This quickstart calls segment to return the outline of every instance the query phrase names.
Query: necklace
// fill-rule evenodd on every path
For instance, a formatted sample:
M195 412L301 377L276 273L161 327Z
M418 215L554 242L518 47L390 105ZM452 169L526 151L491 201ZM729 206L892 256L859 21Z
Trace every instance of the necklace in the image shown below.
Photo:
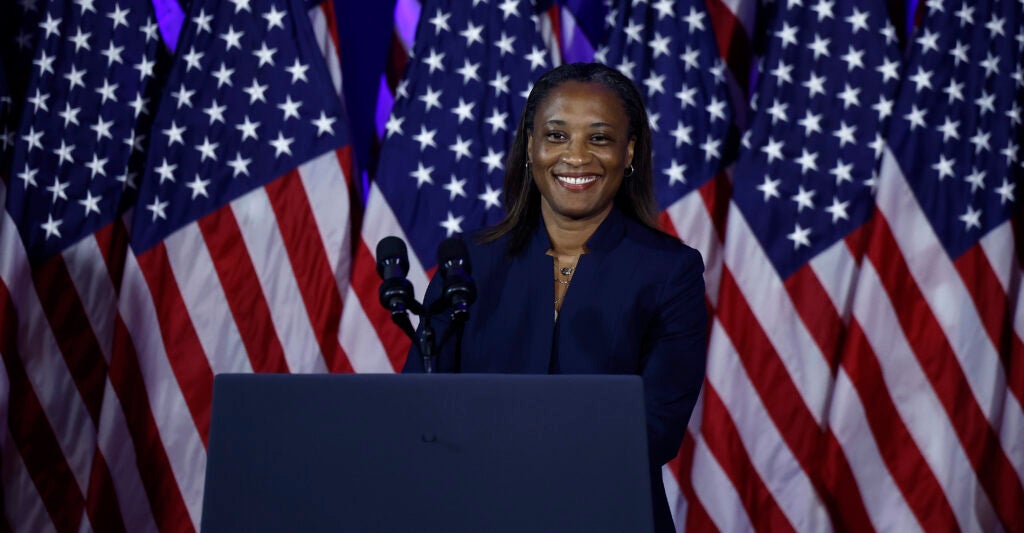
M554 281L558 284L555 288L554 305L557 310L564 297L572 278L579 260L580 255L577 255L574 262L571 266L561 266L557 256L554 257L556 274ZM558 274L561 274L562 278L558 277ZM558 295L561 291L561 296Z

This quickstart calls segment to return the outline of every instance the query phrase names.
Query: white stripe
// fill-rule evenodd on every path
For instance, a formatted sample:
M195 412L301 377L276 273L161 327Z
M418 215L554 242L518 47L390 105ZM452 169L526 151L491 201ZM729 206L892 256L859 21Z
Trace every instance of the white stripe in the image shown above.
M156 531L157 527L139 470L133 440L128 430L121 403L108 379L105 388L97 439L115 486L116 496L123 521L127 529L133 531Z
M872 264L866 261L861 267L861 274L853 304L853 315L860 324L882 370L884 380L901 419L944 491L962 530L991 529L983 526L994 524L996 518L990 503L980 485L969 460L960 445L957 435L905 336L883 286Z
M0 209L2 216L0 220L0 276L7 288L17 314L18 334L17 344L28 380L39 401L81 493L86 493L93 454L95 450L95 427L62 355L31 278L28 260L14 225L6 210Z
M326 365L300 289L272 207L265 188L258 188L233 201L230 205L254 268L273 323L276 335L283 349L290 371L294 373L321 373L326 371ZM245 316L237 316L236 320L247 320Z
M741 499L728 476L721 467L701 436L695 436L694 460L690 475L692 480L697 480L693 485L698 500L718 529L725 532L750 532L755 531Z
M340 98L342 94L342 74L338 51L330 34L327 18L322 4L308 12L317 45L324 57L328 73L331 79L333 85Z
M734 422L741 441L758 475L792 525L799 531L831 531L831 520L813 485L785 442L764 406L740 359L720 322L716 319L712 327L707 372L708 382L714 387Z
M379 338L373 325L363 310L363 305L380 305L376 300L365 303L361 302L354 290L350 289L346 294L339 335L343 347L356 373L394 373L401 370L393 367Z
M754 27L756 12L758 6L758 2L751 0L722 0L722 2L734 15L739 21L748 36L752 34L752 30Z
M347 289L351 267L351 203L347 181L336 152L331 151L301 165L298 171L316 223L316 227L341 294Z
M991 423L1003 408L1014 409L1001 416L1024 419L1024 412L1017 403L1007 404L1002 401L1006 386L1006 378L997 349L988 336L974 305L969 292L923 212L891 152L886 150L881 169L881 186L876 200L879 210L888 222L899 248L933 315L940 325L953 350L973 395L985 416ZM1009 457L1019 479L1024 479L1024 454ZM1001 444L1007 454L1020 447L1006 433L999 433Z
M705 268L704 276L706 287L706 295L713 306L717 306L721 279L722 259L722 244L711 218L710 212L702 197L698 192L694 191L673 203L665 210L681 240L685 243L695 248L701 253Z
M839 240L813 258L808 262L810 267L820 282L844 324L849 320L849 305L859 268L844 240Z
M3 511L13 531L36 532L44 533L57 531L31 477L25 466L6 423L0 430L2 432L3 448L12 452L0 454L0 473L3 489ZM6 372L4 365L0 365L0 371Z
M995 228L980 239L979 243L1002 288L1004 295L1010 291L1011 279L1015 272L1019 272L1020 267L1015 253L1013 229L1009 220Z
M765 253L742 213L734 203L730 203L727 232L724 248L724 263L730 270L745 300L760 323L761 328L770 341L815 421L821 424L833 378L828 364L818 345L805 328L777 272Z
M882 458L868 423L861 400L845 370L841 369L838 374L829 417L829 427L841 446L847 463L851 468L861 498L875 529L897 531L910 533L921 530L920 525L896 484Z
M198 530L206 462L206 451L169 363L160 334L161 329L152 298L135 256L127 253L119 309L135 348L146 391L161 440L165 448L176 483L185 503L194 527Z
M111 356L111 345L113 338L113 325L116 314L116 292L101 251L95 238L85 238L62 252L65 263L85 311L105 361L109 364Z
M213 262L197 224L190 223L168 236L164 241L167 259L171 271L166 275L172 275L202 349L214 374L222 373L251 372L251 365L222 287L219 282ZM203 354L185 354L194 358Z
M362 238L371 252L375 256L377 243L386 236L393 235L398 237L408 244L409 240L379 188L374 184L371 189L367 204L367 209L362 231ZM414 252L410 249L409 260L410 265L409 272L407 277L412 284L418 296L422 296L425 292L429 280L421 262Z
M681 490L678 482L670 467L667 464L662 466L661 472L663 485L665 490L666 496L673 522L678 530L681 525L685 520L687 507L687 502Z

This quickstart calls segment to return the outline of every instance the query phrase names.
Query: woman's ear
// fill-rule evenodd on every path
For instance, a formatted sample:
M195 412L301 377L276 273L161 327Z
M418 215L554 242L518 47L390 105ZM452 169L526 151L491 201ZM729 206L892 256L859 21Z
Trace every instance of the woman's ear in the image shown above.
M630 138L627 147L627 156L626 158L629 163L626 166L634 165L633 154L634 156L634 149L636 140L636 136Z

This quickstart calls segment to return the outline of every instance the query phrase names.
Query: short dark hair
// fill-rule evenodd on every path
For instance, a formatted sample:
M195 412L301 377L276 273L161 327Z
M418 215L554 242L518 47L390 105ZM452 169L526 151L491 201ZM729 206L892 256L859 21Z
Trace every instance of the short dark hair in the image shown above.
M507 213L502 221L479 234L481 242L490 242L509 234L509 253L513 254L523 249L540 218L540 193L526 169L528 139L532 131L536 109L554 88L571 81L600 85L613 91L622 103L628 117L630 138L634 139L633 173L623 180L615 199L615 205L628 216L654 229L659 230L653 189L652 148L650 126L641 95L631 80L618 71L600 63L571 63L557 67L544 74L536 83L528 96L506 164L504 180L504 202Z

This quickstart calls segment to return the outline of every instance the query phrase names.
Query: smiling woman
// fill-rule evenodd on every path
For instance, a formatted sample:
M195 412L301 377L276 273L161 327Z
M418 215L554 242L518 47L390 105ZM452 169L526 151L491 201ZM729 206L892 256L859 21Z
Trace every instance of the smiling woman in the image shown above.
M624 75L606 66L592 63L563 65L541 76L528 97L507 164L504 186L507 215L501 223L476 235L468 248L479 295L463 332L460 358L452 344L442 347L437 366L439 371L538 374L637 374L643 378L654 520L657 532L674 530L659 468L677 454L704 377L707 316L704 301L703 264L699 253L657 229L653 197L650 130L640 94ZM403 371L422 372L422 356L414 345ZM442 286L437 276L427 290L426 303L440 298Z

